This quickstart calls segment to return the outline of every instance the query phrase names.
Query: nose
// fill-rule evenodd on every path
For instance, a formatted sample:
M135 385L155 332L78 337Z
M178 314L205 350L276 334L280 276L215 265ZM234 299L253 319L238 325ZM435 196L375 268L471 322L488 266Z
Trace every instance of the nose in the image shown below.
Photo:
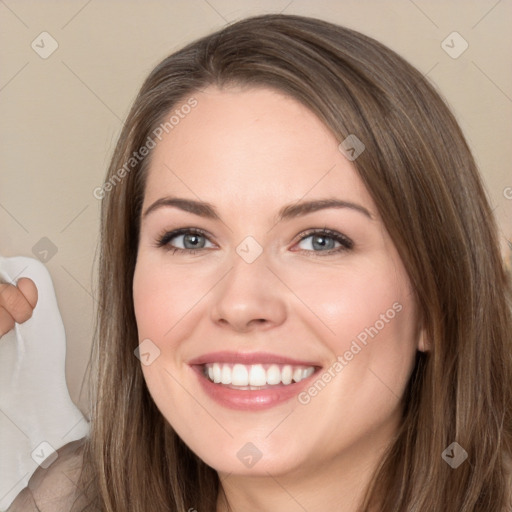
M287 313L286 298L286 293L279 281L267 266L267 261L263 254L252 263L248 263L235 254L233 260L233 266L227 274L212 291L211 320L219 326L239 332L249 332L256 329L265 330L281 325L285 321Z

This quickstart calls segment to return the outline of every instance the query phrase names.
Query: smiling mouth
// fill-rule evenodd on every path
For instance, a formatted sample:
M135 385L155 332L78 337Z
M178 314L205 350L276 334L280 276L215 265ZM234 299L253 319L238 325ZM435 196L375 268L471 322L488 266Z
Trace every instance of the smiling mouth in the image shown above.
M315 372L316 368L312 366L281 364L239 364L215 362L202 365L202 371L204 376L211 382L227 388L242 390L257 390L288 386L301 381L309 377Z

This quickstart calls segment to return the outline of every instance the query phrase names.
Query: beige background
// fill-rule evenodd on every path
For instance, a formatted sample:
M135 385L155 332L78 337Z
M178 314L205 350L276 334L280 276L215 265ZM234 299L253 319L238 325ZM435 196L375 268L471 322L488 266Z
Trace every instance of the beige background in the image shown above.
M508 239L512 239L512 141L512 76L511 59L512 37L512 0L445 1L409 0L380 1L278 0L240 1L233 0L123 1L100 0L64 1L30 1L0 0L1 39L0 50L0 153L2 161L0 179L0 253L4 256L34 256L33 248L43 236L51 240L58 252L46 263L54 282L67 334L67 379L72 398L84 411L87 400L79 391L88 360L93 327L95 259L99 226L99 201L93 197L93 189L100 185L123 120L145 76L162 58L191 40L248 15L270 12L283 12L318 17L354 28L387 44L425 73L453 107L480 166L501 231L504 257ZM470 46L455 60L444 51L440 43L456 30ZM44 30L58 42L58 49L44 60L30 46Z

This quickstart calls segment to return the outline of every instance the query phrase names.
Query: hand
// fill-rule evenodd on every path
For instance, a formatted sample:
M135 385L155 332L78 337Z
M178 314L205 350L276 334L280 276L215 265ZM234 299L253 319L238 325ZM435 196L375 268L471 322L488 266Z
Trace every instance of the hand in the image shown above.
M14 328L15 323L22 323L26 321L31 317L38 300L38 291L33 281L28 278L20 278L15 286L11 284L4 284L0 283L0 337Z

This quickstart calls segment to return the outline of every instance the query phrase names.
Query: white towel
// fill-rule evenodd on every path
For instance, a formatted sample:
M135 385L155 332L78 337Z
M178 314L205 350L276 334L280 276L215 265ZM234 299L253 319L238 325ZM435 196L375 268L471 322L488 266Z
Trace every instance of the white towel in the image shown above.
M45 266L37 260L24 257L4 258L0 256L0 282L15 284L20 277L27 277L33 280L38 290L38 301L31 319L22 324L16 324L14 329L0 338L0 510L6 510L19 492L26 486L30 477L40 464L46 468L55 458L54 451L67 443L83 437L88 433L89 425L80 411L71 400L65 380L65 360L66 342L65 333L50 275Z

